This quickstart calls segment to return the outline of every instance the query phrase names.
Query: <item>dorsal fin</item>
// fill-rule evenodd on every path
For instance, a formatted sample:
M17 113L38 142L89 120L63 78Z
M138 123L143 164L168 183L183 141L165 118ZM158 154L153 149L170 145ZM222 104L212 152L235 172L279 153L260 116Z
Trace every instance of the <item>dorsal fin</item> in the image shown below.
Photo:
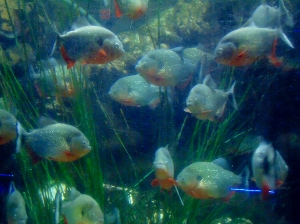
M74 200L82 194L78 191L78 190L73 187L71 189L67 191L65 196L66 196L67 201L72 201Z
M46 117L41 117L38 122L38 126L39 128L43 128L49 125L56 124L58 123L56 121Z
M9 190L9 194L14 193L12 192L16 191L15 185L13 181L11 181Z
M203 81L203 84L213 89L216 89L217 87L216 83L215 83L210 74L206 75Z
M75 23L73 23L72 28L72 30L75 30L82 27L89 26L90 26L90 24L85 17L81 17L77 19Z

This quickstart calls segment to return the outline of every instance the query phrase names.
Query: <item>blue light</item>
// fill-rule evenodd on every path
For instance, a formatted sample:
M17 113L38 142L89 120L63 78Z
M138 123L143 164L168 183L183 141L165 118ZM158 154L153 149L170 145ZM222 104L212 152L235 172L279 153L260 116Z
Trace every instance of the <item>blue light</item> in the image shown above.
M6 177L13 177L13 174L0 174L0 178L1 176Z
M237 191L250 192L254 192L261 193L261 190L247 189L233 188L230 189L233 191ZM274 194L276 192L272 191L269 191L270 194Z

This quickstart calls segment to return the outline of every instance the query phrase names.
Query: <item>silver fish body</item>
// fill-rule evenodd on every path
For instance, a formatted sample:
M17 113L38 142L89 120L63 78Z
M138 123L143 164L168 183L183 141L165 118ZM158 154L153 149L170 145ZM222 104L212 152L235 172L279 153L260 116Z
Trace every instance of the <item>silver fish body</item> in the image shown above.
M20 192L16 189L14 184L15 183L11 182L10 187L10 192L7 198L6 206L7 216L7 220L8 224L26 224L28 218L26 210L25 203L24 199Z
M261 189L265 188L269 190L274 190L280 186L285 180L287 176L288 172L288 167L283 159L279 153L279 152L274 149L271 143L266 143L265 141L261 141L259 145L253 154L252 159L252 166L253 176L255 180L257 187Z
M157 179L174 178L174 166L173 161L170 154L168 150L168 146L164 147L162 147L158 149L155 153L155 159L153 165L155 170L155 174Z
M236 175L228 170L225 170L221 167L213 163L209 162L195 162L188 166L183 169L178 175L176 181L180 188L191 196L195 198L204 199L210 198L214 198L227 197L231 191L231 187L239 186L242 182L241 177Z
M37 73L34 72L33 68L30 69L30 74L31 78L34 82L34 84L38 93L41 97L58 97L56 96L67 97L72 96L74 93L74 87L72 81L72 74L68 69L67 71L67 66L63 65L59 65L55 59L51 58L48 63L49 65L51 62L51 66L47 69L41 72Z
M243 27L230 32L224 36L219 42L214 52L215 60L219 63L234 66L241 66L248 65L254 62L263 57L267 57L271 60L273 59L274 55L273 56L274 42L275 44L278 36L288 45L293 49L293 45L282 31L281 29L260 28L254 27Z
M119 6L121 10L121 12L128 16L129 18L133 19L137 19L141 17L147 11L148 7L148 0L115 0Z
M147 105L153 108L160 102L160 96L159 87L147 82L144 78L139 75L133 75L129 76L123 77L119 79L112 85L108 94L114 100L124 105L129 106L134 106L139 107Z
M188 70L184 68L187 66L184 61L180 58L178 54L171 50L161 49L157 49L159 50L154 50L150 51L139 60L135 68L143 78L147 81L155 85L160 86L174 86L178 84L187 80L190 74Z
M81 17L73 26L75 29L66 33L62 35L57 32L58 38L57 42L58 42L62 56L68 65L67 66L68 69L72 67L78 61L84 64L104 64L117 59L124 55L124 51L123 46L120 40L114 33L107 29L103 27L90 25L84 17Z
M214 89L210 87L206 84L198 84L191 89L189 94L186 100L187 111L194 115L198 119L203 120L218 121L222 117L228 100L231 97L234 103L235 107L237 107L235 101L233 93L234 84L229 91L225 92L222 90Z
M84 194L80 194L72 200L70 200L62 203L61 213L64 218L67 222L69 224L76 224L80 223L89 224L103 224L104 222L104 218L103 213L99 205L93 198L88 195Z
M251 17L244 25L245 26L255 26L261 28L270 28L274 29L280 27L281 25L281 18L283 18L285 23L290 26L294 25L293 19L290 13L285 7L283 1L284 0L279 0L279 8L275 7L272 7L267 4L266 5L266 1L262 1L262 3L253 13Z
M67 124L59 123L53 123L37 129L36 129L29 133L25 134L25 146L29 151L34 153L39 157L61 162L68 162L73 161L85 155L90 152L91 148L89 141L83 133L79 130L73 126Z

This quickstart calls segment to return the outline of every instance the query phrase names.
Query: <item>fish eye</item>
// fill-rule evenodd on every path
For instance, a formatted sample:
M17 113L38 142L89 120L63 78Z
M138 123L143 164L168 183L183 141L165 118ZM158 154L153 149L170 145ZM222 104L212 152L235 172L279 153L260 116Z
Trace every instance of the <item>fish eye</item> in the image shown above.
M114 45L116 49L119 49L120 46L119 43L115 43L115 45Z
M84 141L81 142L83 143L81 144L86 145L86 142Z
M198 181L201 181L202 180L202 176L198 175L197 178Z
M195 98L195 103L198 103L199 101L199 99L197 98Z
M146 68L148 67L146 66L148 66L146 62L144 64L143 62L143 67Z

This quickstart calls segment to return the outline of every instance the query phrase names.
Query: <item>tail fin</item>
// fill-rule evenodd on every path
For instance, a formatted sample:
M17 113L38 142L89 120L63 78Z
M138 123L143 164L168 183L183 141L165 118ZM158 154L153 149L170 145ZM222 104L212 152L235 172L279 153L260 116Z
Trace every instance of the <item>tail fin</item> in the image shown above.
M9 194L14 193L12 192L16 191L16 189L15 185L13 181L11 181L9 190Z
M108 213L104 215L104 219L105 223L108 223L121 224L120 214L120 210L116 207L116 209L115 207L111 213Z
M27 134L27 133L19 122L17 122L16 127L17 131L17 135L16 144L15 153L19 153L21 150L23 136Z
M51 58L53 54L59 41L59 39L61 35L58 31L55 24L53 22L53 27L55 32L57 35L57 36L52 49L50 55Z
M237 82L234 82L230 89L227 91L227 93L231 102L232 102L232 105L235 110L238 110L238 106L236 101L235 98L234 91L235 83Z
M58 224L60 223L60 221L61 208L62 200L60 190L58 189L55 196L55 209L54 220L55 222L53 223Z
M241 180L242 187L243 185L244 187L244 188L248 190L249 188L250 171L250 170L247 164L246 166L245 166L245 167L239 176L240 176Z

